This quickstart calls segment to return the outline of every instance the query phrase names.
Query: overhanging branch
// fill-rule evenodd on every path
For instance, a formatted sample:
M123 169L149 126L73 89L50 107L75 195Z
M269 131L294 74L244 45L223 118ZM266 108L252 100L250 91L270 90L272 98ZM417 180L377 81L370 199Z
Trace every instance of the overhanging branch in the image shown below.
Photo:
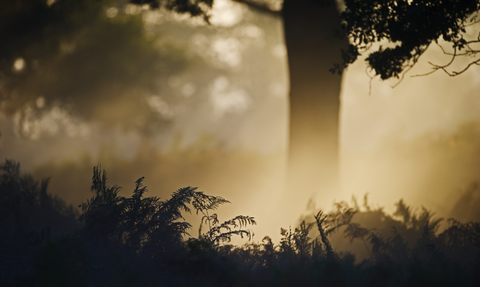
M480 59L477 59L472 61L461 70L457 71L448 71L447 68L452 65L455 59L460 56L474 56L479 53L480 53L480 50L475 50L468 47L471 50L465 53L457 53L457 49L455 47L453 53L447 53L440 44L439 46L442 50L444 54L452 56L451 60L448 63L444 65L437 65L431 62L427 62L432 66L432 71L422 74L413 75L412 77L417 77L430 75L439 70L441 70L447 74L448 76L453 77L460 75L467 71L471 66L476 65L480 65ZM473 41L471 42L477 43L477 41Z
M266 14L271 15L277 17L277 16L281 16L281 11L272 10L267 4L261 4L257 2L246 0L232 0L232 1L245 4L250 8L253 10Z

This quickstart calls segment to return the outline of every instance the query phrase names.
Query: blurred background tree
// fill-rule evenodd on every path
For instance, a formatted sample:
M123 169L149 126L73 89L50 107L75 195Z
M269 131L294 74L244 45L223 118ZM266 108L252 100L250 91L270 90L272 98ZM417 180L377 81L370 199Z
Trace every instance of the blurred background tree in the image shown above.
M94 120L108 126L118 125L127 129L138 129L148 133L154 132L167 121L172 120L164 101L155 97L159 89L157 78L168 73L175 72L185 66L184 56L180 50L166 45L159 50L153 37L149 37L143 26L142 17L119 8L126 4L121 1L101 1L35 0L33 1L1 1L0 32L3 44L0 50L0 98L2 102L2 111L8 116L13 116L18 125L18 133L25 138L38 138L32 120L48 113L53 117L69 114L87 121ZM76 129L69 128L71 133L83 133L81 126ZM145 109L151 105L156 109Z

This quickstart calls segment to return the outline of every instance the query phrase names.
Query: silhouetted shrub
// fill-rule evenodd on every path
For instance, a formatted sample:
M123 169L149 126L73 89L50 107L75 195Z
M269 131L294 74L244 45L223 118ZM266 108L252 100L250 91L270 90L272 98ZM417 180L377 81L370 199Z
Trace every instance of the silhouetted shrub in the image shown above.
M441 218L435 219L432 212L424 208L416 211L401 200L396 205L397 209L391 216L382 209L369 207L366 198L362 209L354 200L353 208L345 202L336 203L332 212L321 212L305 217L297 227L281 230L282 239L275 245L267 235L261 242L248 241L244 246L232 245L230 239L235 235L252 239L253 233L245 227L256 223L253 217L241 215L221 223L214 210L228 201L220 197L207 195L191 187L177 189L168 200L145 196L147 190L141 178L136 181L135 188L130 198L119 196L120 186L108 186L107 174L98 166L93 169L92 197L81 205L80 226L77 222L73 226L61 225L73 216L73 210L47 193L48 179L39 183L27 175L21 175L18 164L7 160L1 167L0 181L2 242L1 249L2 260L0 284L4 286L281 286L477 286L480 282L480 224L474 222L464 223L451 219L447 220L448 226L439 233ZM355 254L336 250L341 236L348 242L361 241L367 253L364 260L356 263ZM191 212L199 215L201 223L198 238L189 236L190 223L186 222L183 215Z
M21 278L32 266L31 261L41 246L51 241L72 233L79 229L80 225L75 218L77 214L72 206L67 206L64 201L47 193L48 179L44 179L40 182L35 180L29 174L21 175L20 170L20 164L7 159L0 167L0 259L0 275L5 286L12 284Z

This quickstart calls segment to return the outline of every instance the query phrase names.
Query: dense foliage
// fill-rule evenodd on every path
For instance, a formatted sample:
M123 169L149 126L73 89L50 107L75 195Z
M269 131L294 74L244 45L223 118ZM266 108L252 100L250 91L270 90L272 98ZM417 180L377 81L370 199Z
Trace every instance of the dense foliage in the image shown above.
M446 228L442 232L438 231L442 219L434 219L431 212L425 209L417 213L402 201L397 202L397 211L389 216L380 208L371 208L365 199L362 209L356 202L351 206L344 202L337 203L333 211L328 213L322 211L306 218L295 229L281 229L282 239L275 245L268 236L257 242L251 240L242 247L229 244L231 236L238 235L252 239L253 233L244 227L257 223L251 216L238 216L221 224L213 210L228 201L220 197L207 195L190 187L182 188L173 193L170 199L162 200L157 197L143 197L147 191L142 178L138 179L131 197L120 197L118 186L108 186L106 173L98 166L94 168L92 183L92 197L81 205L82 213L79 218L81 225L71 220L68 226L57 223L72 219L72 212L60 200L46 194L47 180L40 185L29 176L20 174L19 165L7 160L1 167L0 187L2 220L1 255L2 259L1 284L9 286L226 286L382 286L477 286L480 282L480 223L463 223L450 219ZM362 241L368 254L362 262L351 253L336 250L339 235L350 241ZM202 227L197 238L188 235L190 224L182 218L186 211L201 215ZM47 213L53 216L41 220Z
M353 63L361 53L367 52L376 43L387 44L387 47L379 46L376 51L371 52L366 59L369 67L382 79L397 78L414 65L431 44L438 43L443 40L453 49L445 53L452 56L476 56L480 51L475 45L480 42L477 34L471 39L465 36L466 28L471 25L478 22L478 12L480 8L480 2L476 0L449 0L445 1L415 0L373 0L369 1L361 0L345 0L345 9L342 13L344 29L346 34L352 43L349 50L344 53L346 63ZM434 71L448 67L433 65ZM473 61L471 65L480 63L478 59ZM453 71L452 75L460 74Z
M0 259L0 286L10 286L31 270L33 257L43 247L56 238L62 238L78 230L80 225L76 219L77 215L76 210L66 205L64 201L47 193L48 179L38 182L29 175L21 175L19 163L7 160L0 167Z

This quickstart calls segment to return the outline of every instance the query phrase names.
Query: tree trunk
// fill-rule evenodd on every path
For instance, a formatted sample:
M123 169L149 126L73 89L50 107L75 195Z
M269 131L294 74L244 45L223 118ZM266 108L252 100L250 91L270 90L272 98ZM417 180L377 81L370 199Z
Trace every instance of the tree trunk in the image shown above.
M290 206L305 210L307 198L305 196L337 192L339 188L339 150L338 146L340 94L342 76L328 72L336 63L341 63L341 49L347 46L348 40L340 38L340 17L335 0L285 0L283 10L285 37L287 49L290 77L290 121L289 150L286 199Z

